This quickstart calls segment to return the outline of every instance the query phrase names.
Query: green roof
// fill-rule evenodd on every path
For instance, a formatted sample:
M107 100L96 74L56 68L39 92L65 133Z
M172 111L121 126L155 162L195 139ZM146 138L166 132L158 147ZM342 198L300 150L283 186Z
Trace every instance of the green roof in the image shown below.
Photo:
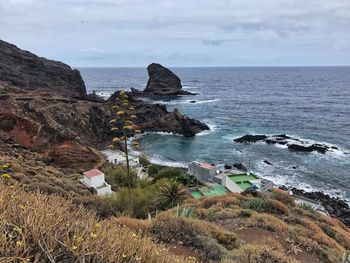
M192 197L196 198L194 199L198 199L204 196L203 195L200 191L193 191L195 192L191 192Z
M246 189L251 187L252 185L253 184L248 181L259 179L257 176L251 173L249 175L245 174L234 174L228 175L229 178L239 186L242 190L246 190Z
M228 193L227 189L223 186L218 184L215 184L211 186L207 186L199 188L193 191L191 191L191 194L194 198L198 199L204 196L205 197L209 197L220 196L224 195Z
M255 180L259 178L255 175L251 173L252 174L246 175L248 174L233 174L228 176L230 179L236 183L241 182L253 180Z

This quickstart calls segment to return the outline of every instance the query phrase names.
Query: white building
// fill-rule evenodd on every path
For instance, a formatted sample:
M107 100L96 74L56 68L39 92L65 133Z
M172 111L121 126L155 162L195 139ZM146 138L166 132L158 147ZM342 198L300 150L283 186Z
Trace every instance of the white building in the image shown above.
M125 153L121 151L117 150L104 150L100 153L104 154L109 162L116 165L126 165L126 160ZM143 178L147 175L143 172L143 168L142 166L139 162L139 158L131 155L129 155L129 163L131 168L136 171L139 178Z
M189 163L188 168L188 173L191 175L195 176L199 181L204 182L212 182L214 177L218 174L222 172L224 169L224 164L222 165L217 165L206 163L202 163L194 161L191 163Z
M103 173L97 169L93 169L84 173L84 177L80 180L83 184L90 188L94 189L98 195L108 195L112 193L111 186L105 182L105 177L104 173Z

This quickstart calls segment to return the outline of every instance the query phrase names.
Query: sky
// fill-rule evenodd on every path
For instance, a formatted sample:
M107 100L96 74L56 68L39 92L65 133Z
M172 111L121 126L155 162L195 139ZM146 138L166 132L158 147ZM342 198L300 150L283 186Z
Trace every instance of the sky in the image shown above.
M0 0L0 39L9 42L43 57L62 61L76 67L144 67L153 62L175 67L208 66L307 66L350 65L350 0L174 0Z

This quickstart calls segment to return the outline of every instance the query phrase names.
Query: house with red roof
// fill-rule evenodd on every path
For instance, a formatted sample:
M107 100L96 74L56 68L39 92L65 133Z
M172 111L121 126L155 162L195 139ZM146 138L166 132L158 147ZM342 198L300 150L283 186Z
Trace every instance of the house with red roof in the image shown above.
M111 186L105 182L105 174L97 169L94 169L89 171L85 172L83 177L80 181L85 185L90 188L93 188L95 192L99 195L108 195L112 193Z

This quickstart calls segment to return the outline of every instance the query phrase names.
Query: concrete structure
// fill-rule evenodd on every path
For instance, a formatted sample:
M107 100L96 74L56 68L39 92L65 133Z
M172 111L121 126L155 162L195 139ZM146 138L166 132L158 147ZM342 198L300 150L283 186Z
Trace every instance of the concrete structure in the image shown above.
M119 150L105 150L100 152L105 155L110 163L117 165L126 165L126 160L125 153ZM143 171L143 167L139 162L139 158L131 155L129 155L129 164L131 168L137 172L138 177L142 179L143 178L147 176L147 175L148 174Z
M261 178L251 173L237 173L227 172L222 175L222 185L223 185L232 192L240 193L249 188L253 188L258 190L261 189Z
M98 195L108 195L112 193L111 186L105 182L105 178L104 173L96 169L95 169L85 172L84 173L84 177L80 180L83 184L90 188L94 189Z
M103 154L104 154L109 162L117 165L120 164L125 164L126 162L126 160L125 153L119 150L104 150L100 152ZM129 161L133 161L133 163L135 163L139 164L139 158L131 155L129 153Z
M327 210L322 206L321 202L318 202L301 196L295 195L291 192L293 191L289 191L289 195L290 193L292 197L294 197L296 204L301 205L305 205L309 206L315 210L316 211L326 216L330 217L330 216Z
M224 169L224 165L217 165L206 163L202 163L194 161L188 165L188 174L195 176L199 181L204 182L213 182L213 179L216 175L221 173Z

